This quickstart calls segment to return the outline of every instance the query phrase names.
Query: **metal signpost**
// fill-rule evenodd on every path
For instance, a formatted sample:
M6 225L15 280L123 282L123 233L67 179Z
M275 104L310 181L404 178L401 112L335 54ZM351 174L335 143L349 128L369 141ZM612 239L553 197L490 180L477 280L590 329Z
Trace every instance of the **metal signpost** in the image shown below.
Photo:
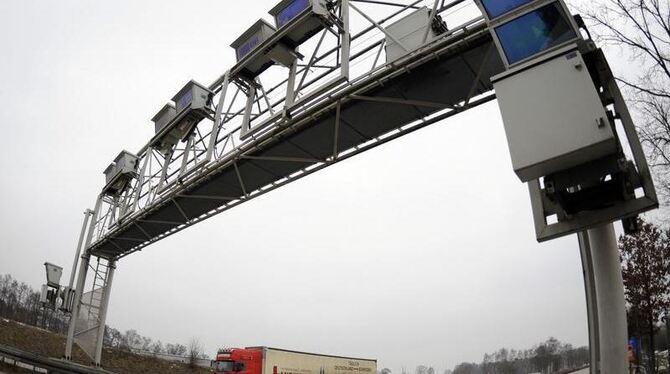
M528 185L538 241L544 241L578 232L585 275L593 365L591 371L612 374L625 373L626 327L622 283L612 222L623 220L625 229L633 230L634 216L658 206L649 170L629 112L601 50L582 33L586 31L561 0L447 0L394 2L369 0L283 0L270 11L275 25L260 19L232 43L238 62L208 87L191 80L154 117L155 136L136 154L123 151L105 172L107 181L78 241L86 238L73 294L72 315L65 356L70 358L73 341L80 343L99 366L106 314L117 261L151 244L224 211L343 160L497 98L500 105L515 172ZM459 12L465 9L479 14L463 22ZM629 160L622 150L628 143L634 159ZM93 282L87 282L88 269L93 270Z

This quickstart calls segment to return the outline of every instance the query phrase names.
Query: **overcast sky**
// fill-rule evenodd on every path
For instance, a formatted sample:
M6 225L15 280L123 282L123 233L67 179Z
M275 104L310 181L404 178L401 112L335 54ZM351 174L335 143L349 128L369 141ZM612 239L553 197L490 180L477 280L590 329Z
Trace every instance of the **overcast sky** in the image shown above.
M498 107L495 101L377 148L263 196L151 246L118 263L107 324L122 330L137 329L141 334L167 342L185 342L198 336L212 356L218 346L265 345L307 351L374 358L396 373L423 363L441 371L463 361L480 361L484 353L503 347L526 348L551 336L576 345L588 344L582 275L576 236L541 244L536 243L527 189L513 173ZM152 136L151 116L189 79L209 83L234 63L234 53L227 45L275 4L272 0L238 2L224 1L42 1L0 1L0 104L0 125L5 139L0 155L2 208L0 212L0 274L8 273L36 288L45 282L43 261L64 265L67 280L85 207L91 209L104 181L102 172L121 149L136 151Z

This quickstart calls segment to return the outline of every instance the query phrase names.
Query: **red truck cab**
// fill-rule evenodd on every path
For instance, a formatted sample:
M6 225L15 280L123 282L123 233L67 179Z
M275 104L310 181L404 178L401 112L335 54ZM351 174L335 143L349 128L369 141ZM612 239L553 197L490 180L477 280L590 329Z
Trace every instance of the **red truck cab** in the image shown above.
M233 348L231 349L221 349L217 354L215 363L213 363L213 372L219 374L262 374L263 356L262 350L250 348L243 349Z

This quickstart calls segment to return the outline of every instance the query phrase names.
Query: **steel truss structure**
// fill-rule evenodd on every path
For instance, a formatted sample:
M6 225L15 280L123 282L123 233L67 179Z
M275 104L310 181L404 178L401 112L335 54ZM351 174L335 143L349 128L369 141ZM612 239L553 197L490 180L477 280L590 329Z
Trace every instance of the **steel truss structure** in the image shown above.
M248 64L288 36L281 29L208 87L212 94L185 138L166 147L163 140L170 128L158 132L137 154L137 173L114 192L107 185L98 198L85 234L83 229L79 241L84 243L75 290L65 358L70 358L75 340L92 357L95 364L100 365L105 317L116 261L199 222L336 163L496 98L489 78L505 69L485 20L472 0L431 1L428 8L419 0L405 3L369 0L338 0L333 2L327 18L321 20L322 30L295 51L304 58L283 67L273 66L259 75L249 75ZM429 13L421 46L409 46L387 30L388 26L417 11ZM386 62L389 41L406 54ZM429 38L432 25L440 26L441 35ZM86 281L90 269L96 282ZM104 266L93 267L96 262Z
M94 211L93 241L86 246L94 256L117 260L203 220L314 172L415 130L491 100L495 98L489 78L504 69L483 17L479 16L451 29L423 47L413 51L408 47L406 56L389 63L383 63L386 38L396 39L383 27L420 8L421 0L404 5L373 1L353 1L341 0L332 12L335 20L314 38L317 42L303 64L296 63L285 70L289 77L266 89L261 76L250 79L244 75L243 60L208 87L216 94L211 101L210 114L197 125L185 141L163 153L157 146L159 139L155 137L139 153L139 171L128 187L118 195L100 194ZM475 4L464 0L447 4L435 2L431 22L459 6ZM362 9L365 4L386 12L375 21ZM362 19L360 31L349 31L354 13ZM329 47L327 37L334 39Z

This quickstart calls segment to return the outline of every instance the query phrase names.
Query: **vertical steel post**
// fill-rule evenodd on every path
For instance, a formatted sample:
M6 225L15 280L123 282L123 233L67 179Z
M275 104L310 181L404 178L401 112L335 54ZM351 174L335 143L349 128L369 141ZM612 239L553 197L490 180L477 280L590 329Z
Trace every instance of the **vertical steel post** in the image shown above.
M89 217L93 214L93 210L88 209L84 212L85 218L81 229L73 264L71 270L70 279L68 285L71 290L74 285L75 276L78 263L81 252L82 244L83 246L87 226L88 226Z
M431 30L432 24L435 19L437 15L437 10L438 4L440 0L435 0L432 10L430 13L428 24L426 30L422 39L422 45L425 44L428 38L429 34Z
M298 61L296 58L289 68L289 75L287 85L285 104L285 109L287 112L289 108L293 106L296 97L295 90L295 84L297 72Z
M136 211L138 206L142 191L142 187L143 185L147 167L150 161L153 156L153 148L149 146L145 153L144 161L139 175L137 181L137 186L134 199L132 208L132 212Z
M589 243L591 248L597 305L597 311L599 326L600 360L599 372L605 374L628 374L627 355L627 327L624 290L621 266L614 226L610 223L593 229L588 230Z
M65 352L65 358L69 360L72 358L72 348L74 341L74 336L82 297L89 265L90 254L88 252L88 247L90 246L101 206L103 197L101 193L98 197L89 225L86 241L84 247L84 252L81 258L76 285L72 311L68 329Z
M350 28L350 21L349 8L350 10L349 0L341 0L341 14L343 25L343 32L341 46L341 74L345 79L349 80L350 68L350 45L351 41Z
M261 93L262 97L266 103L269 112L271 116L275 113L272 105L269 99L260 79L258 76L255 80ZM260 104L259 105L259 116L261 111ZM260 102L260 98L259 96L259 100Z
M182 162L179 173L179 177L181 177L186 171L188 163L188 158L190 149L193 147L194 140L195 136L195 132L192 132L190 136L189 136L186 144L184 150L182 157ZM197 163L197 159L195 162Z
M590 374L599 374L598 369L600 365L599 331L597 299L593 269L593 263L588 233L585 231L578 233L578 238L583 272L587 312L588 321L589 341Z
M103 291L103 296L102 303L100 307L99 322L96 345L95 352L95 365L100 367L101 361L102 350L104 339L104 334L106 323L106 319L114 274L116 267L116 261L109 261L104 290Z
M128 212L128 202L129 196L133 193L129 192L124 193L126 194L121 193L119 196L122 198L120 198L119 207L119 214L118 219L120 220L124 218Z
M164 154L164 162L160 180L158 184L156 190L157 190L156 194L163 186L163 184L167 182L168 173L169 169L169 166L171 162L177 146L173 145L168 152Z
M248 96L243 118L241 133L243 135L250 131L250 123L252 110L256 95L256 83L253 81L249 81L249 87Z
M79 313L83 287L84 287L89 265L90 255L86 252L81 257L79 268L74 300L68 328L68 332L65 351L65 358L70 361L72 357L72 349L74 341L74 336Z
M220 126L221 124L221 118L225 101L230 78L230 71L226 71L222 85L219 99L215 114L214 122L211 133L208 147L206 155L206 162L210 162L213 157Z
M119 210L119 196L115 195L114 195L112 199L112 203L111 214L108 226L108 229L111 229L114 224L116 223L117 217L117 210Z

